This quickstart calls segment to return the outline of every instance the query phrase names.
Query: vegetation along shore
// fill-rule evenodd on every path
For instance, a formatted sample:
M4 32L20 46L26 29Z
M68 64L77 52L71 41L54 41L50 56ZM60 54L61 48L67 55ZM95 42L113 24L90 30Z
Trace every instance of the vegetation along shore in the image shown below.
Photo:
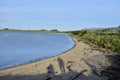
M120 31L119 29L115 30L111 29L104 29L100 30L96 29L98 30L87 30L69 31L64 31L64 33L67 33L71 35L76 44L76 46L72 49L68 51L63 54L47 59L44 60L18 66L6 69L0 70L0 80L120 80L120 61Z

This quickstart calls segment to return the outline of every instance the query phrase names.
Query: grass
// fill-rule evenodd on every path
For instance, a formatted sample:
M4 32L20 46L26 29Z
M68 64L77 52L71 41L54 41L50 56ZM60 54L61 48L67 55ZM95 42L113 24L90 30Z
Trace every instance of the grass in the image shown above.
M104 33L104 34L94 32L85 30L80 30L82 31L71 31L69 32L70 34L78 39L83 39L93 43L99 46L104 48L111 49L111 50L120 54L120 34L119 33L115 34L108 34Z

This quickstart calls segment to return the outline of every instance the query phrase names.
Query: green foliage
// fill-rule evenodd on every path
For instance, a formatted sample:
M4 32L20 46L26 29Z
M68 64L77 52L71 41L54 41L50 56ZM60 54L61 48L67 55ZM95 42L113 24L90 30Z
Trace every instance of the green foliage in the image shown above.
M56 29L51 29L53 30L49 30L52 32L60 32Z
M71 34L75 36L77 36L77 38L81 38L85 40L87 40L95 44L101 46L99 47L103 47L109 49L110 49L118 53L120 53L120 35L116 33L117 34L109 34L103 33L105 34L101 33L103 34L99 33L99 34L95 32L97 31L92 32L94 31L89 32L91 31L71 31Z
M87 31L85 30L81 30L83 31L70 31L71 34L81 36L87 33Z
M9 28L5 28L2 30L9 30Z
M15 29L11 29L5 28L1 30L0 31L13 32L51 32L49 31L44 29L38 30L27 30Z

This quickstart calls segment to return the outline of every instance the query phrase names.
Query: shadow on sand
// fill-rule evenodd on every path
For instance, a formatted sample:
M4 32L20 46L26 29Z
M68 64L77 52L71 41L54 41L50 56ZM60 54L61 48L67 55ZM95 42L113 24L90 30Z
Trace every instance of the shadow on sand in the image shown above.
M64 62L59 56L57 60L58 61L59 67L62 74L65 74L65 71Z
M106 58L108 58L111 64L110 66L109 66L105 69L101 71L101 75L104 76L108 76L109 78L109 80L120 80L120 55L118 54L114 54L116 55L106 55Z
M106 76L110 77L110 79L106 78L108 79L96 78L98 79L93 78L92 73L86 76L85 74L84 76L84 72L85 72L89 71L85 69L80 72L77 72L71 69L72 64L73 63L69 61L70 65L68 66L66 66L66 69L68 69L68 72L65 71L65 68L64 62L59 56L57 60L59 65L59 70L60 68L61 73L60 75L56 75L56 73L53 65L51 64L49 64L47 68L46 67L47 71L45 74L41 74L33 75L35 74L31 75L8 75L2 76L1 75L0 80L120 80L120 76L119 78L120 72L120 67L117 66L120 66L120 62L119 63L118 64L114 64L116 63L116 57L117 57L119 61L120 61L120 54L119 56L117 55L115 56L110 57L112 56L105 56L111 59L112 60L111 63L115 66L110 65L112 66L110 66L105 70L101 71L101 75L99 76L103 77L101 76ZM93 66L89 64L86 60L84 60L89 67L90 65L90 68L93 68ZM112 70L111 72L106 72L111 70L112 68ZM115 69L114 71L113 69Z

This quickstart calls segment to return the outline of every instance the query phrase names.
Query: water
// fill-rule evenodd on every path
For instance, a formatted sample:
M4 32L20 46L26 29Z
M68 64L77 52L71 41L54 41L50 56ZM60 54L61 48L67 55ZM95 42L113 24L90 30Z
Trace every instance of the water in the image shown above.
M0 69L9 67L18 65L30 62L31 61L35 61L33 60L39 59L51 57L57 55L70 49L74 46L75 43L74 42L69 35L65 34L46 33L24 32L0 32Z

